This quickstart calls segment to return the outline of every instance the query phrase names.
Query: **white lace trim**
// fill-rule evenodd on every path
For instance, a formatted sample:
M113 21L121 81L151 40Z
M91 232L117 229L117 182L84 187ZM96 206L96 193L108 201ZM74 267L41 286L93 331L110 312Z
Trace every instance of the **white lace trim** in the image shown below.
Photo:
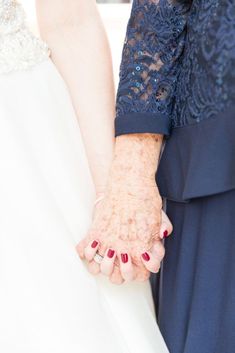
M50 54L48 46L41 40L33 35L27 27L25 23L25 14L21 5L16 0L0 0L0 74L8 73L14 71L18 71L25 70L47 59Z

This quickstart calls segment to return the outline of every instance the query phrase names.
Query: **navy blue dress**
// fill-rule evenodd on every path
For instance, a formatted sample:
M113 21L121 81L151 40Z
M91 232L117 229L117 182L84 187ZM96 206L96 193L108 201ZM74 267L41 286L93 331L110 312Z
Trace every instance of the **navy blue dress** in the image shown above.
M123 52L120 74L120 82L117 97L117 116L115 121L116 135L136 133L149 133L164 134L166 139L156 178L161 194L167 201L167 212L174 226L173 235L165 241L166 255L159 279L153 281L153 291L155 296L160 328L171 353L235 353L235 0L134 0Z

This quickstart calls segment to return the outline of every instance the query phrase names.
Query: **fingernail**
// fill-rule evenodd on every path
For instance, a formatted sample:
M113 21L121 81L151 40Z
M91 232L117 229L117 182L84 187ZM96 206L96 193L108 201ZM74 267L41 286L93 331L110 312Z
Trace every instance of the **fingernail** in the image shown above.
M109 249L107 254L108 258L111 258L109 259L113 258L115 251L111 249Z
M150 257L148 253L144 253L143 252L142 257L144 260L145 261L149 261L150 259Z
M92 248L96 248L98 244L98 242L97 241L93 241L91 245Z
M127 263L128 261L128 254L121 254L121 259L123 263Z
M168 231L166 229L163 234L164 238L167 238L168 236Z

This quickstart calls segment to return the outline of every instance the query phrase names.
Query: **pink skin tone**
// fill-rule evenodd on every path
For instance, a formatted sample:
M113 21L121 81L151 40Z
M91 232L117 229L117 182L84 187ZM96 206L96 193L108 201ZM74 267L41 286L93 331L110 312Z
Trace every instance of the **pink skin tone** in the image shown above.
M104 198L95 209L94 221L89 232L77 248L79 255L87 261L87 265L91 273L95 274L101 271L108 276L112 282L120 284L125 280L146 280L149 276L149 271L156 271L159 266L159 260L164 256L164 249L161 240L161 198L156 187L154 177L161 147L162 136L146 134L120 136L114 141L113 121L115 115L114 108L114 89L111 57L107 38L96 6L96 2L92 0L37 0L37 14L42 37L48 44L51 50L51 58L63 77L67 85L79 123L97 195L105 194ZM156 259L155 266L151 265L151 260L143 262L141 254L149 251ZM98 249L105 258L101 266L94 262L93 258ZM121 254L128 254L128 262L121 262ZM105 255L110 248L115 252L111 258ZM95 239L98 243L95 248L90 246ZM96 57L96 65L92 65ZM84 39L87 45L84 48ZM115 154L113 159L114 144Z
M129 281L133 280L134 276L134 270L129 260L129 255L127 263L123 261L121 255L121 261L117 266L117 260L118 260L116 252L112 249L107 249L103 260L100 265L96 264L93 260L95 254L99 249L100 244L96 241L93 241L85 250L86 255L80 253L80 249L78 244L77 249L82 258L87 260L88 265L88 269L95 275L101 273L106 276L110 277L111 275L115 279L112 281L116 284L121 284L125 281ZM156 273L160 270L161 262L165 253L164 248L161 241L155 241L153 246L150 252L146 252L141 255L141 259L144 265L148 270L150 272ZM173 229L172 225L166 214L162 210L162 220L160 232L160 238L163 239L165 238L164 234L167 232L168 236L172 233Z
M120 284L124 281L138 280L143 281L149 278L150 272L158 272L165 253L162 241L167 232L169 236L173 228L166 215L162 213L162 203L155 182L155 172L162 139L156 135L139 135L121 136L116 143L115 155L111 169L109 183L103 200L97 205L93 223L89 233L77 247L80 257L88 261L88 267L92 274L102 273L109 276L110 280L114 283ZM101 266L92 260L97 251L105 257ZM106 254L109 249L115 250L115 255L110 259ZM98 243L95 249L90 246L95 239ZM143 257L144 252L150 256L147 262Z

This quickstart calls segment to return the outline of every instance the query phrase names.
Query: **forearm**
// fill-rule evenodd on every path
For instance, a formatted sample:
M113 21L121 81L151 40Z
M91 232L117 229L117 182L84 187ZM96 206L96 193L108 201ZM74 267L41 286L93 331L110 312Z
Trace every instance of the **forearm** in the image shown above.
M114 161L113 160L111 171L111 178L110 178L112 185L116 185L117 188L124 188L130 190L134 188L156 187L155 179L155 175L157 168L160 155L163 137L162 135L152 134L132 134L128 135L123 135L116 138Z
M115 249L119 255L124 252L131 254L134 264L142 268L141 272L146 279L146 271L143 266L141 258L141 254L151 249L155 240L161 240L160 232L162 208L162 200L159 194L155 179L155 174L161 149L162 139L161 135L146 134L122 135L116 139L115 152L114 160L112 164L108 187L100 208L97 209L88 239L90 241L95 237L102 245L101 252L108 247Z
M52 53L52 59L66 82L70 92L75 110L77 114L89 162L97 192L101 192L105 187L107 180L113 154L114 140L113 122L114 118L114 90L111 57L107 39L94 1L85 0L84 2L80 0L81 5L74 17L71 13L69 20L66 15L66 8L70 4L66 4L63 17L67 20L54 19L55 25L53 25L53 19L49 19L49 24L44 25L45 11L39 6L38 13L41 26L41 32L44 39L48 44Z

